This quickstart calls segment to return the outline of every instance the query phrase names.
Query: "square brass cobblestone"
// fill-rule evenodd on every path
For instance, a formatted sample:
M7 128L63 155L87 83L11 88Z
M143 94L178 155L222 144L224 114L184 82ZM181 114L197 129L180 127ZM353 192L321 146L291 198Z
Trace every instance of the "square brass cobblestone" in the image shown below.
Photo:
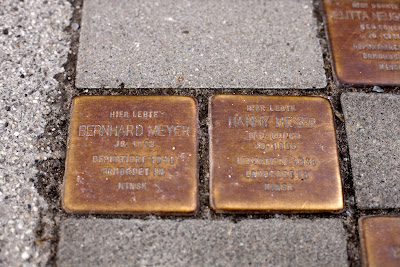
M400 217L389 217L378 216L374 217L365 217L360 219L360 236L363 255L363 262L365 266L375 266L396 267L400 266Z
M189 97L171 96L82 96L74 99L72 111L63 194L63 205L66 212L117 213L148 212L155 213L193 213L197 208L197 190L198 162L197 143L197 106L195 100Z
M329 101L320 97L252 96L219 95L212 98L210 109L211 124L210 129L210 200L212 208L218 212L271 211L275 210L288 211L316 211L339 210L343 208L342 187L339 168L335 133L332 112Z
M348 0L325 0L324 2L326 17L326 22L336 78L342 84L352 84L357 85L361 84L376 85L400 85L400 2L397 0L354 1Z

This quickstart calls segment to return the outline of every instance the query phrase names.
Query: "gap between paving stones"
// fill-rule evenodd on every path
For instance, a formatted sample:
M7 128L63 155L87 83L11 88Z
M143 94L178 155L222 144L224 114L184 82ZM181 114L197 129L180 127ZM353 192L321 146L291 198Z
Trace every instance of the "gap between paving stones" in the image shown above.
M49 215L53 220L55 225L51 230L44 220L39 222L36 232L38 242L51 242L51 256L47 265L55 265L59 233L60 222L67 218L101 218L112 219L116 218L125 219L139 218L144 220L155 219L167 219L179 221L189 219L200 219L212 221L226 220L236 222L246 219L261 219L278 218L282 219L319 218L340 218L346 230L347 240L347 250L350 266L360 266L360 246L358 234L358 220L361 216L370 215L400 215L400 209L381 209L365 210L357 209L355 197L349 152L343 114L340 101L340 95L344 92L355 92L374 93L371 86L360 87L340 86L336 85L333 79L330 53L328 47L323 20L323 12L322 1L314 0L314 14L317 20L319 31L317 35L321 43L328 86L324 89L316 90L282 89L245 89L241 88L219 89L188 89L184 88L156 89L132 89L124 88L124 84L115 89L75 89L75 82L76 67L80 28L74 31L70 25L66 30L71 39L71 52L68 56L68 60L64 67L66 72L58 74L54 77L59 83L59 88L62 93L59 99L55 100L53 111L46 116L47 124L44 134L38 137L38 148L49 146L54 157L38 161L36 165L39 171L38 181L35 185L39 193L49 204ZM199 211L193 216L122 215L72 215L64 213L61 207L61 188L63 180L67 135L70 119L69 115L72 97L83 95L176 95L191 96L197 100L199 113ZM344 209L336 213L281 213L228 215L230 214L216 214L209 208L209 174L208 111L209 97L218 94L230 94L296 96L321 96L327 98L331 102L335 116L336 134L344 197ZM80 24L83 0L71 0L74 12L70 22ZM381 87L385 93L400 95L400 87Z

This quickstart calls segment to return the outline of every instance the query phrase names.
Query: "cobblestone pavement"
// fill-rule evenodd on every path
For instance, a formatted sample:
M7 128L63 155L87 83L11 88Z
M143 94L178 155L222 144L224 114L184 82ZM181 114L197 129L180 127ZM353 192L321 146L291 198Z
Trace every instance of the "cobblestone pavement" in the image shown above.
M38 192L34 185L38 183L38 170L36 166L38 161L46 160L54 155L49 145L45 143L39 145L37 141L43 137L47 122L45 118L46 114L52 113L55 107L53 103L62 95L58 82L52 77L65 71L62 65L66 62L69 49L70 36L64 30L70 23L72 9L69 2L63 1L44 2L22 1L0 1L0 28L2 32L0 39L1 48L0 53L0 108L1 112L0 125L0 214L0 265L7 266L16 266L23 263L44 264L48 261L51 251L49 242L38 242L42 237L54 238L54 222L48 204Z
M361 266L361 258L358 219L368 215L400 216L399 203L400 180L399 171L399 87L371 86L358 87L340 86L335 83L325 29L322 4L319 0L207 1L190 1L120 0L116 1L82 0L4 1L0 2L0 140L0 266L18 266L155 265L213 265L342 266ZM199 212L188 217L148 215L69 215L61 209L61 187L64 173L66 145L71 98L81 95L182 95L195 97L199 108ZM209 161L208 108L209 98L217 94L287 95L320 96L329 99L335 115L337 144L344 195L344 210L337 212L248 214L242 215L215 214L209 207Z

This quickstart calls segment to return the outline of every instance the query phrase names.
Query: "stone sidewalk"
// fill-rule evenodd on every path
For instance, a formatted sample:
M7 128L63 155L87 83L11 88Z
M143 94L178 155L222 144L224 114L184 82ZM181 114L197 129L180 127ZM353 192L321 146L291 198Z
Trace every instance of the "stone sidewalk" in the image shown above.
M337 85L334 80L322 15L322 4L317 0L210 1L177 1L133 0L103 1L97 0L15 2L0 2L0 108L2 112L0 123L0 266L86 266L92 264L103 266L141 265L202 266L214 265L299 266L361 266L358 218L367 215L400 215L399 136L399 87L355 87ZM61 193L71 98L79 95L184 95L196 98L199 106L200 208L196 214L188 217L145 215L67 215L61 208ZM318 95L330 100L335 114L336 134L346 208L337 213L220 215L209 209L208 97L221 94L287 95Z
M274 219L266 220L243 220L236 223L226 220L219 220L211 222L204 220L152 220L146 221L134 219L130 220L94 220L68 219L63 223L58 253L58 266L107 266L111 265L120 266L134 265L151 266L157 265L172 266L245 266L249 265L262 266L314 266L318 265L331 266L343 266L347 265L346 239L342 224L339 219L291 220Z

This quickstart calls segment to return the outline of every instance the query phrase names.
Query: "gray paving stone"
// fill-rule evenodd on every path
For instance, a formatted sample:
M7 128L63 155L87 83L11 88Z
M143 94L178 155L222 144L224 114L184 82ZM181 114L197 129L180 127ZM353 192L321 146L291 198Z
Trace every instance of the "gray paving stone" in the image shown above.
M198 88L322 88L326 86L326 80L321 49L317 34L316 20L313 16L313 0L288 0L282 1L260 0L225 0L219 1L207 0L203 1L195 0L116 0L112 1L94 0L86 0L84 4L77 69L76 87L81 88L116 88L122 83L128 88L164 88L175 87Z
M354 180L357 205L362 208L400 208L400 134L399 130L400 124L400 96L396 95L355 93L346 93L341 96L342 105L345 117L346 129L349 145L352 169Z
M347 266L346 240L342 224L339 219L319 219L311 221L307 219L291 220L272 219L266 220L244 220L235 224L230 221L184 220L180 221L164 220L148 220L94 219L67 219L61 227L57 266L152 266L156 265L167 266L246 266L250 265L259 266Z
M52 237L48 230L53 223L52 216L48 216L48 205L41 195L37 191L34 185L38 172L35 161L50 157L51 153L50 148L45 146L38 147L38 136L42 135L46 124L45 115L52 112L54 108L50 103L62 93L57 89L58 83L53 77L64 70L62 66L66 62L69 49L68 37L64 29L69 23L72 12L69 1L4 1L0 1L0 181L0 266L44 266L50 255L49 241L36 245L34 241L45 236ZM38 226L42 228L40 237L37 232Z

